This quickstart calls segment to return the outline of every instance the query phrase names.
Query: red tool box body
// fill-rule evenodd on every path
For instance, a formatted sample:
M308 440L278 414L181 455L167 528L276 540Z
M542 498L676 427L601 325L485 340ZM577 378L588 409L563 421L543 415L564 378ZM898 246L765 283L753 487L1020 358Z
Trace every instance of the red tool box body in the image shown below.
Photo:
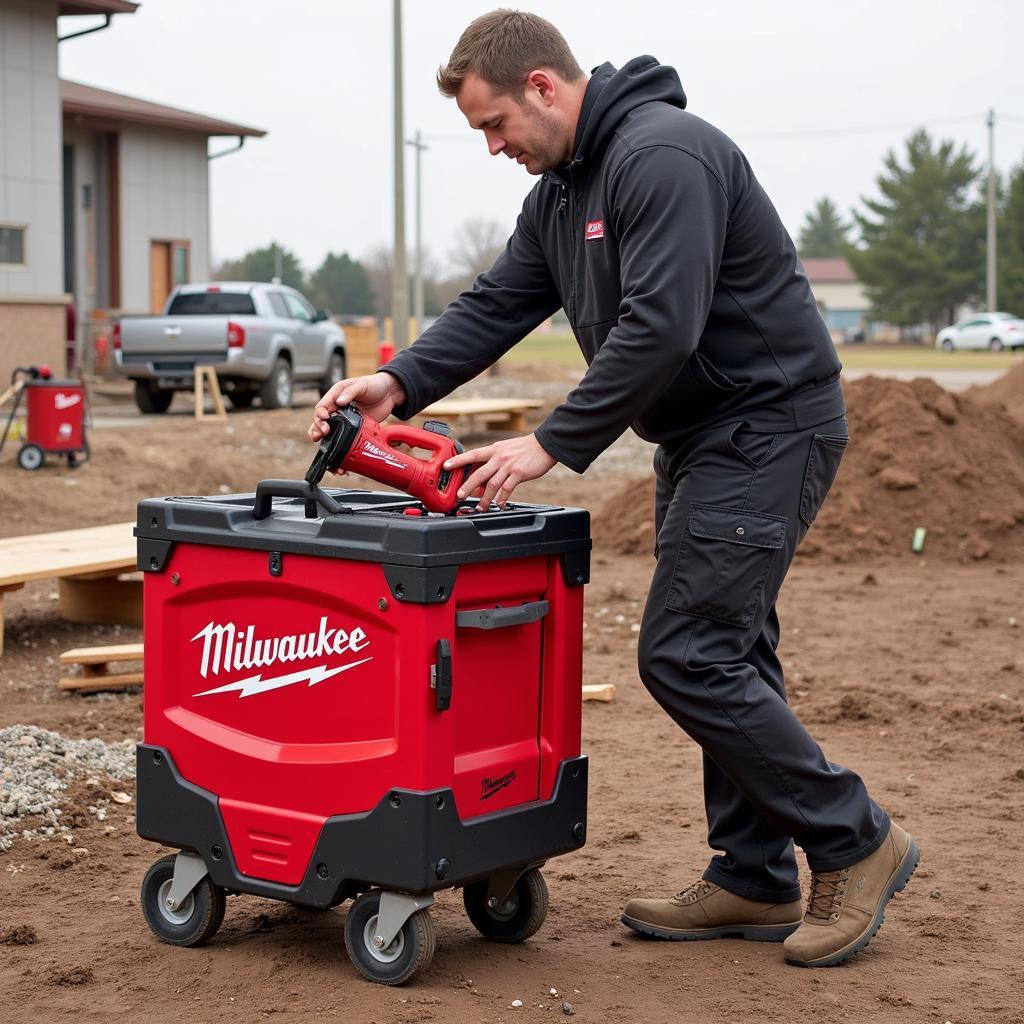
M457 885L580 847L585 839L586 759L580 755L583 584L589 576L588 514L582 510L522 505L478 516L426 516L417 503L388 492L329 492L347 511L307 519L308 499L271 502L268 494L290 490L267 481L262 519L253 496L153 499L138 506L139 567L145 572L144 740L138 752L138 827L141 836L199 853L217 885L325 907L374 885L415 893Z
M25 441L47 452L78 452L86 449L84 423L85 401L85 390L81 382L44 379L35 379L27 382L25 386L27 407L27 431Z

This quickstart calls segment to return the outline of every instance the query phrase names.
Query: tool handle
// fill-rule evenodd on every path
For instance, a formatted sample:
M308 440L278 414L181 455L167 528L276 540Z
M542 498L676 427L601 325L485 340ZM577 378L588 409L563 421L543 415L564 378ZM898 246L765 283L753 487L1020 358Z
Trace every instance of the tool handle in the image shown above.
M272 512L273 497L297 497L305 499L307 519L315 517L315 506L319 505L331 515L349 511L347 506L342 505L318 486L304 481L281 479L268 479L259 482L256 489L253 511L253 517L258 520L268 518Z
M418 458L418 461L432 463L436 461L442 461L454 453L454 443L450 437L403 424L383 426L380 428L386 442L390 445L397 443L404 443L413 448L430 450L432 454L429 459Z

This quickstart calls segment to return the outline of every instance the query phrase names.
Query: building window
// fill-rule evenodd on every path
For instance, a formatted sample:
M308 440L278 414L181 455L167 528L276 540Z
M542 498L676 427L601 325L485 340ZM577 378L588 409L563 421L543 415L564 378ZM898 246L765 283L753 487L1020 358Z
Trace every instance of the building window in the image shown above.
M0 224L0 265L19 266L25 266L25 241L26 227L7 224Z
M189 270L188 266L189 256L189 250L188 243L175 243L172 248L173 266L173 283L175 286L185 284L189 282Z

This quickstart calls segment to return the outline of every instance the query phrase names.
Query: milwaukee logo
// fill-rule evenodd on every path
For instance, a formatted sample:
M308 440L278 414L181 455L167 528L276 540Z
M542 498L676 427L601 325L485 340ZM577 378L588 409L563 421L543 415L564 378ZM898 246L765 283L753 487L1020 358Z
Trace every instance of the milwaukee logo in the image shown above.
M261 667L267 667L279 662L284 663L363 651L371 642L362 629L357 627L349 631L336 627L328 629L328 616L321 616L318 630L300 634L257 638L253 624L243 631L233 623L219 624L211 621L193 637L191 642L203 640L200 673L204 680L209 675Z
M488 799L500 790L505 788L513 782L517 775L517 771L513 769L508 772L495 778L485 776L481 781L481 800Z
M362 453L364 457L384 462L398 469L407 469L407 464L396 456L394 452L388 449L381 449L372 442L368 440L364 441Z
M58 391L55 396L55 407L59 410L65 410L78 404L81 400L81 395L77 394L66 394Z
M600 239L604 237L604 225L603 220L597 220L587 221L585 229L585 237L586 241Z

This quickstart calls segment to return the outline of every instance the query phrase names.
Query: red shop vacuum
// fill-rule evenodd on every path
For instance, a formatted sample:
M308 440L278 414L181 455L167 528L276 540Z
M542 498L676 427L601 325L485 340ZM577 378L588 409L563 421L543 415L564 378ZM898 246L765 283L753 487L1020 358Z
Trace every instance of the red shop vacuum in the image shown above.
M85 424L86 391L82 381L54 380L48 366L32 366L13 370L10 387L0 402L13 397L13 403L0 439L0 454L5 445L23 396L26 400L26 426L24 439L16 457L18 465L27 470L36 470L43 467L47 453L65 457L69 467L74 468L90 457Z
M144 738L137 750L137 830L141 837L181 851L156 860L142 882L141 907L149 927L163 942L190 947L212 938L222 921L227 894L253 894L311 908L332 908L349 899L344 942L355 968L373 982L399 985L430 962L436 941L430 907L438 890L461 888L468 920L485 938L518 943L538 932L548 909L548 892L540 869L549 858L581 848L586 839L587 759L580 753L583 585L589 580L589 514L581 509L515 502L477 514L477 500L448 503L457 486L434 473L439 455L456 444L440 429L377 433L351 409L334 419L305 480L264 480L253 494L148 499L137 507L138 567L144 572ZM405 459L391 441L429 451L432 466L407 467L404 482L418 494L318 487L319 475L356 451L355 438L372 436L375 447ZM352 463L351 468L372 476L370 465Z

